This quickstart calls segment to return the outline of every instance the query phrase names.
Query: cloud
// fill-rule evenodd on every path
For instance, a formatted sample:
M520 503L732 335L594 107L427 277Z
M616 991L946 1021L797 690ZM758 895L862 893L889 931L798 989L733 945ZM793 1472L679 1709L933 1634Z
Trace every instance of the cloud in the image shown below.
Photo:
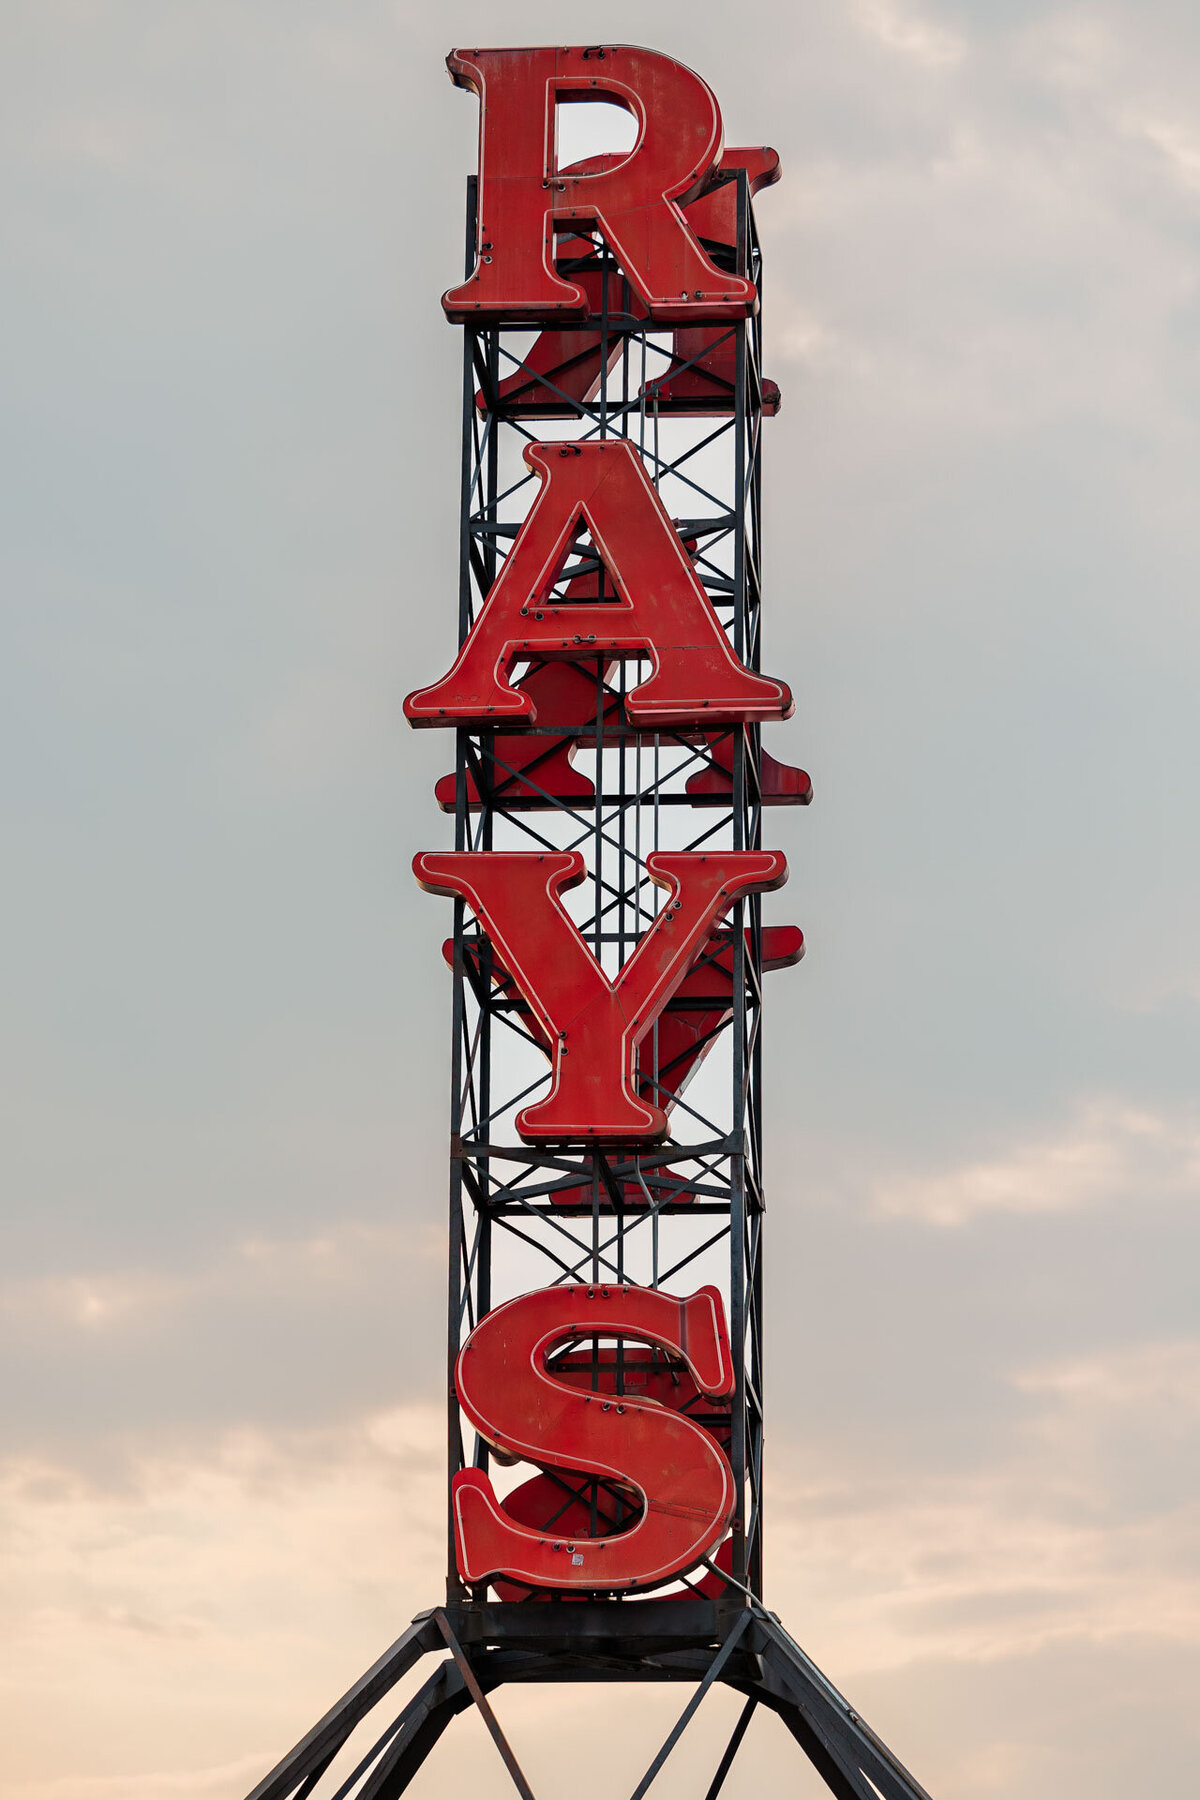
M271 1760L265 1755L255 1754L216 1767L184 1771L157 1770L137 1775L54 1777L48 1780L22 1781L6 1789L6 1800L227 1800L252 1786Z
M1154 1410L1162 1415L1161 1422L1173 1431L1189 1432L1200 1424L1200 1341L1181 1340L1102 1351L1032 1367L1019 1374L1016 1384L1025 1392L1051 1395L1065 1406L1094 1409L1101 1412Z
M63 1457L95 1479L106 1479L125 1466L127 1444L155 1444L157 1456L184 1454L223 1429L329 1429L353 1411L383 1410L404 1394L412 1403L438 1392L441 1362L444 1237L439 1228L342 1219L294 1239L256 1234L192 1257L10 1278L0 1285L0 1357L24 1374L6 1393L5 1451L54 1465Z
M437 1602L442 1554L444 1420L439 1407L405 1404L317 1431L230 1431L169 1452L145 1438L127 1447L111 1479L100 1481L65 1462L14 1458L0 1469L0 1528L12 1556L0 1595L0 1681L7 1697L4 1800L89 1800L122 1790L137 1795L216 1793L213 1746L222 1751L222 1769L261 1772L391 1640L419 1605ZM62 1720L71 1716L69 1743L60 1741ZM47 1766L46 1744L59 1744Z
M860 0L854 9L854 17L864 36L885 48L923 67L936 69L950 67L960 62L966 53L966 40L961 34L922 17L892 0Z
M1200 1339L1152 1343L1023 1367L1010 1380L1034 1404L972 1469L958 1473L906 1467L892 1481L878 1465L867 1479L847 1467L841 1480L823 1445L824 1477L801 1473L794 1447L775 1454L774 1574L787 1591L793 1615L814 1619L826 1661L849 1671L898 1667L932 1657L979 1663L1032 1657L1073 1644L1117 1651L1148 1643L1200 1651ZM1131 1459L1141 1464L1136 1485L1125 1478ZM1191 1466L1178 1468L1179 1448Z
M415 1222L402 1227L350 1220L333 1222L320 1234L291 1239L250 1236L227 1252L187 1269L124 1269L0 1282L0 1319L24 1329L59 1331L65 1328L88 1334L147 1329L190 1308L238 1300L264 1304L283 1298L296 1303L317 1305L343 1292L360 1290L385 1265L412 1273L416 1265L437 1266L443 1254L442 1232Z
M1182 122L1155 118L1143 118L1134 125L1165 157L1169 165L1185 187L1195 192L1200 190L1200 138L1192 128Z
M1083 1107L1076 1118L1058 1134L1029 1141L994 1159L974 1161L934 1177L887 1177L877 1183L873 1198L876 1211L883 1216L914 1219L941 1228L958 1228L987 1213L1027 1215L1081 1211L1124 1196L1141 1201L1195 1189L1200 1180L1200 1128L1189 1114L1178 1119L1114 1102L1097 1101Z
M1052 10L1049 16L1015 35L1013 58L1028 80L1055 88L1066 100L1091 107L1093 124L1110 133L1112 138L1152 145L1159 171L1168 173L1186 192L1200 190L1200 141L1196 134L1184 45L1177 31L1170 33L1173 54L1163 54L1167 40L1157 34L1131 31L1125 22L1074 11Z

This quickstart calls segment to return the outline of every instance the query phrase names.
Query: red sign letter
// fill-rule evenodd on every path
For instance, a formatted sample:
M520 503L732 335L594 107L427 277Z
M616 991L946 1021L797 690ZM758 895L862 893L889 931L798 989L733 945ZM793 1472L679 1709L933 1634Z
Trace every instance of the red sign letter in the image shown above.
M786 684L751 672L736 658L633 444L620 438L580 444L527 445L523 456L544 483L450 672L433 686L409 695L403 709L413 726L536 723L532 696L515 688L508 676L515 661L537 659L650 658L654 670L626 699L629 722L652 729L789 718L793 700ZM618 592L618 599L556 601L549 598L583 520Z
M456 1557L462 1579L476 1584L499 1574L532 1586L602 1590L655 1586L692 1567L721 1541L733 1514L735 1498L730 1464L712 1436L689 1418L644 1398L593 1393L548 1374L545 1359L554 1348L584 1335L633 1337L684 1358L699 1389L713 1399L733 1393L734 1379L722 1300L716 1288L705 1287L686 1300L638 1287L561 1285L519 1297L497 1308L481 1321L460 1353L455 1374L457 1399L480 1434L506 1459L596 1475L624 1489L643 1510L633 1528L608 1537L556 1537L518 1525L497 1500L489 1478L477 1468L462 1469L453 1480Z
M741 895L782 887L787 875L786 858L778 852L653 853L645 860L649 875L672 894L613 983L605 974L560 900L561 892L585 880L585 864L580 852L528 852L419 853L412 864L419 883L429 891L462 898L470 905L554 1049L550 1095L517 1115L517 1130L530 1141L624 1141L662 1138L668 1128L664 1111L639 1096L635 1071L636 1050L706 944L713 927Z
M553 737L520 732L495 734L492 744L491 792L508 812L564 806L579 807L594 799L594 782L575 768L572 759L580 738L595 727L597 710L596 677L581 666L549 661L534 665L515 685L533 699L539 726L563 726L564 736ZM709 760L686 780L686 793L693 806L727 807L732 803L735 730L721 729L697 735L699 743L710 745ZM808 805L813 793L808 773L760 751L760 802L763 807ZM454 813L457 800L457 777L452 773L436 781L435 796L441 811ZM602 736L617 713L620 700L606 687L602 699ZM467 809L477 811L482 801L473 774L466 773Z
M507 417L537 418L577 417L580 405L596 394L603 355L602 332L587 332L557 323L543 330L522 359L522 367L499 382L494 405ZM724 416L734 411L737 343L729 325L679 327L673 335L671 367L648 382L642 392L663 411L685 411L694 416ZM696 236L734 251L737 240L737 181L728 178L685 209L686 222ZM767 147L729 149L718 166L723 177L745 168L751 196L779 179L779 155ZM589 316L600 316L605 304L605 276L598 267L573 271L587 295ZM608 155L585 159L563 171L568 175L602 172L618 159ZM560 236L557 256L586 256L591 249L590 241ZM764 379L761 403L763 414L774 415L780 407L778 384ZM611 333L609 345L610 369L620 357L623 339ZM636 295L630 295L630 309L635 319L647 316ZM617 304L620 288L615 282L609 284L609 306ZM480 411L489 410L484 392L478 391L475 402Z
M666 323L745 317L757 303L753 283L715 268L684 219L679 207L699 195L722 154L722 125L715 97L700 77L669 57L632 46L454 50L446 60L454 83L478 93L481 103L478 258L472 278L442 297L447 316L455 322L497 318L548 322L555 317L586 316L588 299L581 285L557 276L554 233L596 224L653 319ZM555 102L611 100L632 113L639 123L638 142L629 154L603 172L581 174L558 171L555 150Z

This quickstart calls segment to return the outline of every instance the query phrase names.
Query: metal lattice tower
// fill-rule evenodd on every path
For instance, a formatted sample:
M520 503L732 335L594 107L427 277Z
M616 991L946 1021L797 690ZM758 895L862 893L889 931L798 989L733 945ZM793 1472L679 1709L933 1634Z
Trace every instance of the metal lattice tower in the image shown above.
M486 1696L504 1682L683 1681L695 1690L633 1797L640 1800L714 1681L737 1689L745 1704L707 1792L715 1800L759 1705L778 1713L832 1794L843 1800L930 1800L763 1605L763 1319L762 1022L764 991L803 950L794 928L763 926L759 895L738 902L642 1048L638 1079L670 1117L670 1136L652 1149L545 1148L520 1140L514 1113L549 1081L548 1064L525 1002L459 899L446 952L453 979L448 1327L448 1479L465 1466L490 1467L488 1445L465 1435L452 1379L463 1339L497 1303L529 1288L578 1281L660 1287L714 1280L726 1297L737 1384L727 1411L693 1390L670 1356L580 1337L556 1353L557 1365L614 1398L656 1387L714 1435L728 1454L738 1498L732 1531L718 1558L663 1593L563 1601L509 1582L470 1589L458 1577L448 1516L447 1601L414 1625L252 1793L249 1800L387 1800L402 1793L455 1714L477 1705L520 1793L531 1792ZM760 437L778 395L762 376L760 316L696 332L649 324L600 236L580 233L560 271L589 278L598 316L536 337L526 327L463 326L460 642L466 637L510 550L537 486L520 453L531 442L628 438L637 449L739 659L759 670L762 614ZM459 850L580 850L588 878L570 897L572 916L606 972L618 970L664 904L645 867L654 850L760 849L764 808L808 800L807 777L763 755L756 725L651 734L628 725L623 702L637 665L597 658L528 667L522 681L546 683L545 723L518 732L458 730L454 769L436 788ZM595 1534L621 1528L628 1497L598 1478L544 1476L530 1486L540 1528ZM728 241L704 243L716 264L763 284L748 174L730 174ZM593 543L581 532L554 587L557 603L604 596L607 573ZM405 1706L392 1715L385 1698L425 1653L449 1652ZM476 241L474 180L468 191L468 274Z

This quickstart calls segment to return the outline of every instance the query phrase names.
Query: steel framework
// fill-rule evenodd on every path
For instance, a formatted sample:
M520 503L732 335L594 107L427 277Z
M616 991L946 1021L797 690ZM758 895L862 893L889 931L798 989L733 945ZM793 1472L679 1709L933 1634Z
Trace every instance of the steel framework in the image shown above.
M445 952L453 982L448 1329L448 1478L467 1465L489 1468L488 1445L465 1441L452 1375L462 1341L501 1298L555 1282L671 1284L713 1279L726 1295L737 1386L726 1411L699 1395L667 1354L581 1338L557 1353L557 1366L615 1399L641 1388L665 1393L715 1435L729 1456L738 1500L732 1530L718 1557L664 1594L564 1600L502 1582L469 1590L456 1570L448 1503L447 1602L414 1625L253 1792L249 1800L383 1800L401 1793L456 1713L477 1705L520 1793L531 1793L486 1697L503 1682L656 1681L695 1683L695 1691L636 1791L641 1800L710 1686L719 1679L746 1699L707 1794L715 1800L758 1705L778 1713L831 1792L845 1800L929 1800L763 1605L763 1339L762 1002L767 973L799 959L803 943L795 929L763 926L758 895L740 901L660 1020L638 1063L643 1090L670 1114L670 1137L653 1148L533 1147L516 1135L514 1113L550 1079L530 1011L459 899ZM520 453L527 442L625 437L635 444L739 658L759 669L762 615L760 429L778 396L762 375L760 317L695 334L650 325L599 236L576 238L562 272L588 277L597 316L531 340L528 328L464 326L460 643L496 579L537 486ZM765 807L808 800L808 777L763 755L757 725L650 734L627 723L623 703L634 670L587 654L578 664L529 665L521 681L544 686L538 725L518 732L458 730L454 771L437 785L438 804L453 814L456 850L575 849L585 854L588 880L570 896L576 924L609 974L620 968L664 901L645 868L655 849L760 848ZM604 1534L628 1520L628 1498L604 1480L544 1475L524 1484L525 1522L563 1535ZM730 170L730 242L704 241L715 262L762 285L762 269L747 172ZM604 595L608 571L582 532L554 590L561 603ZM364 1723L423 1654L450 1653L383 1729ZM468 273L476 243L474 180L468 187Z

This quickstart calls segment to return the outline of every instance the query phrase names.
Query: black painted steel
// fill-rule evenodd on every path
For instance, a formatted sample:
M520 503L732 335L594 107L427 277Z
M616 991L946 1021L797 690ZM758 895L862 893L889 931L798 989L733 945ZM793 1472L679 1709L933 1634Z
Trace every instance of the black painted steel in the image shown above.
M931 1800L928 1794L762 1605L737 1608L685 1601L643 1601L647 1618L636 1626L622 1602L463 1605L419 1616L405 1636L256 1789L247 1800L300 1800L311 1774L325 1771L357 1727L422 1655L451 1643L452 1659L439 1665L396 1716L387 1718L366 1755L328 1793L329 1800L388 1800L403 1792L454 1716L502 1685L582 1683L697 1683L697 1689L635 1793L643 1797L710 1686L721 1680L754 1704L744 1708L708 1792L718 1794L759 1706L779 1715L831 1793L845 1800ZM488 1708L489 1727L517 1763ZM520 1773L517 1786L528 1795L528 1784Z

